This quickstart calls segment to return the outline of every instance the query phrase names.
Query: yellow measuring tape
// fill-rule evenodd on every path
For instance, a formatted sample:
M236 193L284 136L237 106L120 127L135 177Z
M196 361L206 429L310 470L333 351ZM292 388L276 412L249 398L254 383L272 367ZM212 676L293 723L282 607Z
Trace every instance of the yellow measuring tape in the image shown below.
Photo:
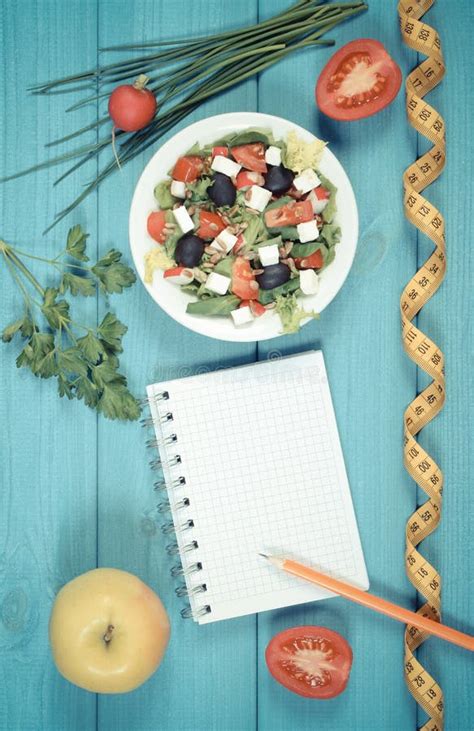
M426 600L417 612L434 620L440 621L441 580L437 571L418 549L419 544L437 527L440 519L443 476L437 464L415 439L420 430L436 416L442 407L445 399L444 358L436 344L413 324L413 319L438 288L445 275L445 244L443 215L420 193L441 174L445 163L445 127L443 119L434 108L424 101L424 96L440 82L445 72L439 36L434 29L419 20L433 4L434 0L401 0L398 7L402 38L409 47L427 56L408 76L406 82L406 104L409 123L432 143L432 147L405 170L403 178L405 213L409 221L434 242L435 250L405 288L400 300L403 344L408 356L434 380L408 405L404 417L404 458L406 469L428 496L428 500L411 515L406 526L406 566L409 579ZM443 731L443 694L439 685L413 654L429 635L412 626L407 626L405 634L405 678L410 692L429 717L422 731Z

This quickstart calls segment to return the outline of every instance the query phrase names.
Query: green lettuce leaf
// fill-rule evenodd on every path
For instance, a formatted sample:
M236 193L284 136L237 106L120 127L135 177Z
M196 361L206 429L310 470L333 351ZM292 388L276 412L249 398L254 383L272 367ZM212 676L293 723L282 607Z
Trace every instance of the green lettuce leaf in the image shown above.
M159 205L160 209L171 209L174 205L176 203L177 199L171 195L170 189L171 185L171 180L164 180L156 185L154 191L154 195Z
M283 328L283 332L288 334L298 332L301 322L309 318L319 319L319 313L312 311L305 311L299 304L295 294L279 295L276 298L276 311L280 317Z
M209 316L213 315L217 316L222 315L228 315L233 310L238 309L241 299L234 295L225 295L223 296L211 297L207 299L202 299L196 302L188 303L186 312L190 314L209 315Z

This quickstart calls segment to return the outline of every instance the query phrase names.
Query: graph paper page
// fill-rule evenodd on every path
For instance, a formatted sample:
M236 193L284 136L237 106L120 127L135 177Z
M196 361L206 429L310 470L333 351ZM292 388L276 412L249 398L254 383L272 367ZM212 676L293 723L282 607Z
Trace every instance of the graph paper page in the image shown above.
M172 412L173 420L163 423L163 436L176 434L177 442L162 449L162 457L172 461L179 454L180 462L165 469L168 486L182 475L187 482L181 486L168 488L184 566L188 568L198 562L203 568L187 577L192 607L199 622L205 623L328 597L330 593L283 573L258 556L258 551L290 557L366 589L368 581L335 419L323 357L319 350L303 354L158 384L147 389L150 397L167 390L169 399L160 403L155 417ZM197 617L204 605L211 607L209 613ZM188 498L189 506L181 507L183 497Z

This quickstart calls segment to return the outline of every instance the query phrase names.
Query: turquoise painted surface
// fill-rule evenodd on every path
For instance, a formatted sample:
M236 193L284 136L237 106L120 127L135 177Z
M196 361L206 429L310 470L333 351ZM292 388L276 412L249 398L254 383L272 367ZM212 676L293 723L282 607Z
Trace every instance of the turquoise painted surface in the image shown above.
M0 347L1 482L0 503L0 728L5 730L232 731L380 730L409 731L423 720L403 685L402 627L336 600L201 627L182 621L154 509L155 503L141 428L103 421L79 404L59 401L53 383L38 381L15 368L12 345ZM205 105L184 123L223 111L256 110L282 115L328 139L352 178L361 218L359 250L347 284L320 320L305 327L301 334L254 346L221 343L184 331L155 306L140 285L110 303L129 325L123 362L134 391L142 392L146 383L174 374L238 364L316 346L324 350L373 591L414 608L416 599L403 570L404 522L417 501L414 487L403 471L401 456L402 410L419 386L416 371L403 355L399 340L398 294L431 248L404 223L401 206L401 172L422 145L406 126L402 94L384 113L354 125L337 125L319 116L313 104L313 82L331 52L328 48L298 55ZM449 158L447 170L429 194L447 216L449 267L446 283L422 314L421 323L444 349L447 361L448 398L445 410L422 436L446 473L444 521L425 548L444 576L444 619L466 631L474 631L473 560L470 548L474 526L471 499L474 390L471 377L474 351L472 270L474 257L469 241L474 163L469 133L474 104L463 60L474 30L474 8L467 0L448 4L440 0L428 16L441 33L448 64L448 78L432 96L448 124ZM69 121L63 112L72 97L33 98L24 91L31 83L96 64L98 46L174 34L201 34L254 21L287 6L284 0L135 1L103 0L30 0L3 3L1 33L1 173L42 159L42 144L74 124L88 121L93 110L85 109ZM75 688L57 675L46 644L48 615L57 588L74 576L97 565L118 566L133 571L158 589L172 618L173 634L167 657L157 674L141 689L122 697L98 697ZM303 622L326 624L343 633L354 647L354 668L348 691L331 703L314 703L291 695L271 681L262 658L266 643L277 630ZM51 255L64 237L69 221L44 238L39 233L79 188L83 173L52 191L54 169L1 187L1 237ZM72 217L86 227L99 252L116 245L126 251L128 205L147 154L110 180ZM470 698L474 677L472 656L432 639L422 653L445 691L447 731L471 731L474 727ZM415 57L400 46L395 9L381 0L371 0L369 14L335 31L338 44L362 35L382 39L406 73ZM1 325L15 314L19 297L4 272L0 272ZM93 318L95 302L86 303Z

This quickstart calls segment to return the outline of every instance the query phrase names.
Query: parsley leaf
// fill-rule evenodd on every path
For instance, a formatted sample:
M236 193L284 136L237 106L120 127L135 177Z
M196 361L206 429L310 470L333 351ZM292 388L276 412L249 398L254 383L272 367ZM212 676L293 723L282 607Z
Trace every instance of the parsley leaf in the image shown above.
M31 337L34 331L34 323L27 312L24 317L12 323L3 329L2 338L3 342L10 342L16 334L19 331L23 337Z
M65 272L62 277L59 290L62 295L69 289L73 296L79 295L86 296L93 296L96 291L96 284L94 280L89 277L76 275L68 272Z
M58 392L60 397L66 396L70 400L74 399L74 393L73 386L66 377L62 374L58 372Z
M57 301L56 300L60 290L53 288L47 288L44 292L42 311L51 328L58 329L62 327L70 321L69 312L69 304L65 299Z
M92 408L96 408L99 398L99 390L95 384L86 377L80 377L76 384L76 396L79 400L83 399L86 405Z
M21 329L23 322L23 318L18 320L5 327L2 333L2 338L3 342L10 342L18 331Z
M85 262L89 260L89 257L85 254L86 246L86 240L89 236L82 229L81 225L79 224L71 228L68 233L67 239L66 252L74 259Z
M58 369L55 358L55 347L53 333L35 332L29 340L29 345L31 346L33 353L29 363L29 366L34 374L43 378L48 378L56 374Z
M88 366L87 361L84 360L83 355L79 347L72 347L72 348L57 351L57 361L59 369L66 373L79 374L77 375L87 376L88 370Z
M136 420L140 414L140 407L137 400L131 395L126 386L114 384L112 385L105 384L100 398L97 405L98 410L102 412L107 417L111 419L119 419Z
M136 280L135 274L131 268L120 262L122 255L119 251L112 249L94 265L91 270L98 279L101 290L108 293L121 293L123 289L131 286Z
M112 248L93 268L80 266L74 271L66 264L58 285L44 288L19 257L30 255L17 253L14 248L0 241L0 249L25 279L26 285L31 284L42 297L42 302L36 302L21 283L21 290L26 302L26 314L5 327L1 335L4 342L10 342L18 333L27 340L16 360L17 368L29 368L34 375L41 378L57 377L57 394L70 400L76 398L111 419L134 420L140 416L141 406L128 389L126 377L119 371L118 353L122 352L122 339L128 328L113 313L107 312L98 326L90 327L76 323L71 317L69 300L59 296L65 294L92 296L99 290L105 293L121 292L136 280L134 272L121 262L121 253ZM88 261L85 251L87 234L78 225L69 230L66 250L62 254L67 253L79 261ZM43 330L37 325L32 313L37 306L44 320ZM88 333L80 338L74 331L78 326ZM49 263L56 273L60 256Z
M77 344L87 360L91 363L96 363L101 355L104 353L104 347L100 340L90 331L87 335L77 340Z
M108 347L107 349L112 351L112 353L122 352L121 340L128 328L115 317L112 313L108 312L103 319L97 331L101 339Z

